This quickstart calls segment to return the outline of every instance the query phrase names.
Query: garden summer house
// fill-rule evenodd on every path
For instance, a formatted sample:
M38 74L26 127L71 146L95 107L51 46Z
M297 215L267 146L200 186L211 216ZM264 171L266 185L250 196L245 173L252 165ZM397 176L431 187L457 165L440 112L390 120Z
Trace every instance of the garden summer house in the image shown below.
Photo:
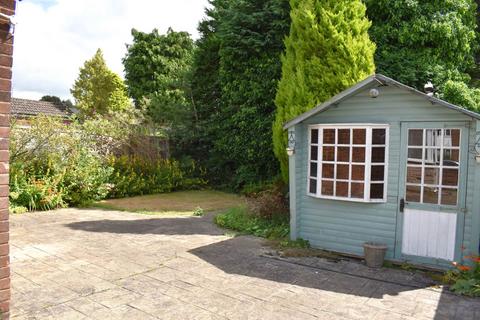
M309 240L313 247L359 256L363 255L363 244L369 241L388 245L387 259L444 268L450 266L452 261L461 261L465 254L478 254L480 233L480 115L416 90L378 73L373 75L322 104L287 123L283 128L288 129L289 143L291 239L301 238Z

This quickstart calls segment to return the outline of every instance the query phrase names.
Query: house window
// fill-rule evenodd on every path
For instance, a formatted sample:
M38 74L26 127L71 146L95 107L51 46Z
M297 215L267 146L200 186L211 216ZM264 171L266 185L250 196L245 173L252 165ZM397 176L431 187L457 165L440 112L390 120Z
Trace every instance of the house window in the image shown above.
M460 147L461 129L409 129L408 134L408 155L406 181L406 201L411 202L438 205L456 206L458 202L459 170L460 156Z
M310 143L308 173L308 194L320 198L365 202L386 202L386 189L388 149L388 137L389 133L387 125L314 125L309 127Z

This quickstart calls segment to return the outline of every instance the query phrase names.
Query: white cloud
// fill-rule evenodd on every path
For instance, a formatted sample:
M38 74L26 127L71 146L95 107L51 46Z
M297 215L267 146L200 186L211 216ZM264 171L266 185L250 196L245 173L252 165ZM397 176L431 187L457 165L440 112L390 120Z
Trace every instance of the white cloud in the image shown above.
M121 60L125 53L125 43L131 43L131 27L147 32L155 28L164 33L170 26L177 31L188 31L194 38L198 38L197 25L204 15L204 8L207 4L207 0L75 0L42 1L24 0L17 3L17 24L15 32L15 39L13 77L13 96L29 98L45 95L57 95L63 98L71 98L69 90L78 74L79 69L86 59L90 59L98 48L102 49L108 64L112 70L122 75L123 71Z

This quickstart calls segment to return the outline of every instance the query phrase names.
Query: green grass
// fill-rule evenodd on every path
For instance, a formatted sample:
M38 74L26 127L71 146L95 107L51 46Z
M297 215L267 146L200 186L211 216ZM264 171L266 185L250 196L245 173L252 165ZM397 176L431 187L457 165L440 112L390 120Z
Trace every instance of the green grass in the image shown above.
M193 216L195 215L195 211L152 211L145 209L132 209L122 208L104 203L95 203L91 205L90 204L89 208L95 208L105 210L119 211L126 212L136 213L146 215L152 215L158 216L162 215L167 216Z
M88 207L110 210L130 212L148 215L181 216L201 216L205 213L219 211L244 204L243 198L233 194L210 190L185 191L135 197L119 199L111 199L98 202L91 205Z
M214 221L220 227L236 231L242 234L248 234L269 239L286 239L289 234L289 225L287 217L274 217L271 219L267 219L255 216L248 212L247 208L243 206L232 208L223 213L216 216Z

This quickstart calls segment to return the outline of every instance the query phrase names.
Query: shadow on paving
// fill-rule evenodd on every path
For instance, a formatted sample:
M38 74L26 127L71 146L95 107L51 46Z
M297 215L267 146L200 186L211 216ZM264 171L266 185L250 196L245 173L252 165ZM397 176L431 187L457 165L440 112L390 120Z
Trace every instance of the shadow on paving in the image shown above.
M403 292L425 289L430 286L412 286L364 277L360 275L345 274L340 272L311 268L260 256L258 252L258 239L242 236L190 250L189 252L229 274L235 274L304 287L351 295L385 300L385 307L391 304L402 303L400 298L396 303L387 296L396 296ZM431 291L433 299L438 299L434 320L459 319L480 319L480 318L472 318L472 314L480 314L480 299L471 299L454 295L444 288L439 297L438 293ZM393 273L397 270L388 270ZM257 245L257 250L252 249ZM379 303L383 305L384 301Z
M185 218L181 217L175 218L156 218L136 220L97 220L73 222L65 225L67 227L74 230L78 230L90 232L124 234L147 234L170 235L224 235L224 232L212 225L211 218L206 217L191 217Z
M427 285L417 287L400 284L389 281L377 280L357 275L345 274L340 271L328 271L277 260L262 256L261 239L248 236L240 236L187 251L226 273L252 277L270 281L343 294L389 300L388 304L395 303L387 296L396 296L402 292L413 291L428 287ZM156 218L136 220L96 220L75 222L64 225L70 229L90 232L124 234L193 235L224 235L224 231L212 224L211 215L202 217L174 218ZM440 296L434 320L459 319L458 315L465 311L465 316L460 319L471 319L472 308L480 313L480 299L475 299L460 298L445 291Z

